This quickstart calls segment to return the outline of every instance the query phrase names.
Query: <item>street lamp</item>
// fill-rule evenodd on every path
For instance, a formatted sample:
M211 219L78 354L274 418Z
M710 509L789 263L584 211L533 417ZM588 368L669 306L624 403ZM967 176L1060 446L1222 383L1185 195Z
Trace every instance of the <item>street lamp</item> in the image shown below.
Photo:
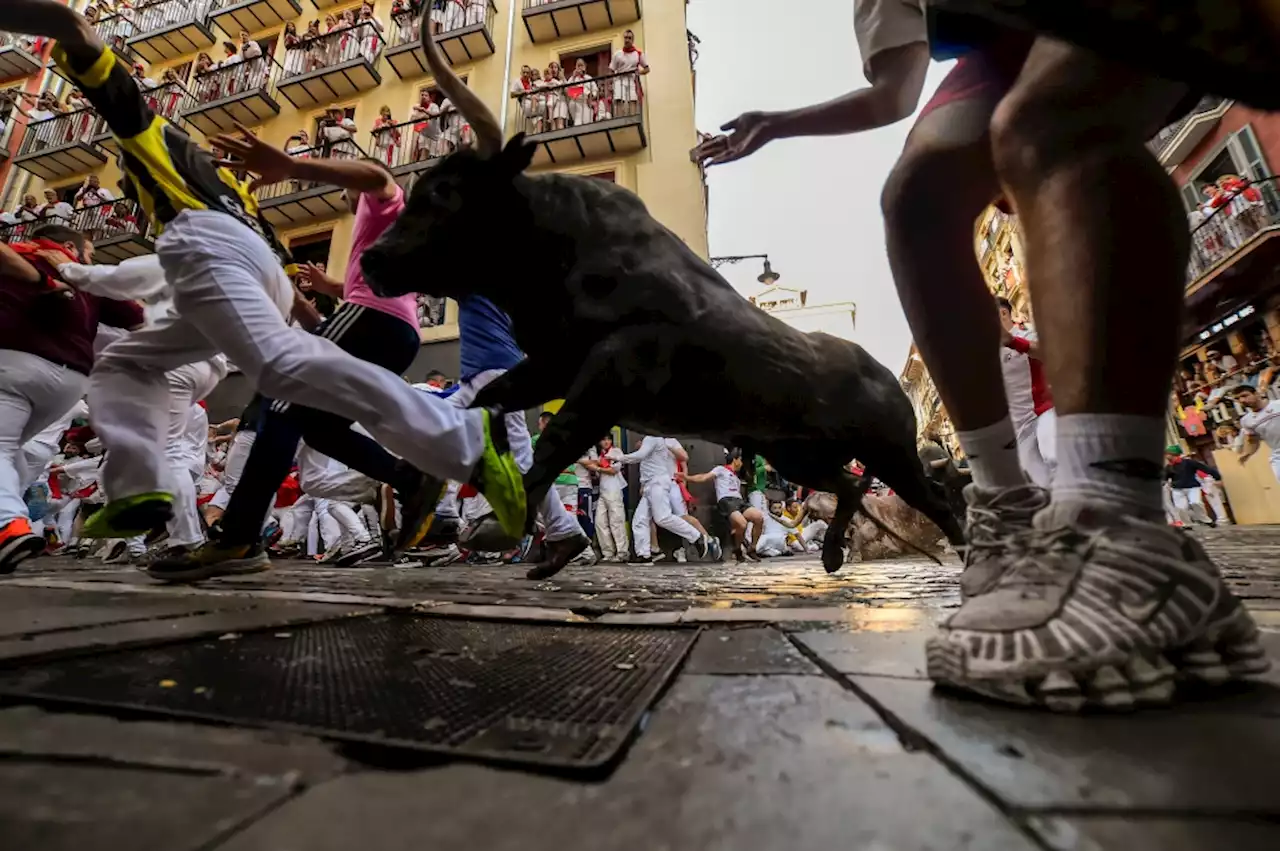
M765 286L771 286L781 278L780 274L774 271L767 254L757 254L755 255L712 257L710 261L712 267L717 269L724 265L733 264L746 260L759 259L763 260L763 273L756 279Z

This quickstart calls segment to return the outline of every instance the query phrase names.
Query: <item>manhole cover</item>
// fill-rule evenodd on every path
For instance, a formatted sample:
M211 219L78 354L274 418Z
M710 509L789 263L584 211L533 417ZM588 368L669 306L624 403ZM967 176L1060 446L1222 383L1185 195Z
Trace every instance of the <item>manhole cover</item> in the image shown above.
M618 753L697 637L695 630L522 624L434 618L404 614L381 614L308 625L179 642L0 670L0 693L13 697L123 708L230 723L287 728L332 738L398 746L478 758L570 768L591 768L606 764Z

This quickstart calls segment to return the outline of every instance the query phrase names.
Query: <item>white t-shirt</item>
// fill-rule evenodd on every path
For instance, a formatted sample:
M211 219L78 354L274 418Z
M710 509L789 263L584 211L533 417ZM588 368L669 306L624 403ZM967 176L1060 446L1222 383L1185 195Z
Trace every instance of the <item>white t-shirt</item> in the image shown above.
M649 65L642 51L638 49L631 52L620 50L616 51L611 58L610 71L616 73L632 72L641 67L648 69ZM555 85L558 81L552 81L546 85Z
M621 469L623 454L617 447L612 447L605 457L610 461L610 468L620 471L615 475L601 474L599 487L601 495L612 493L620 493L626 488L626 478Z
M1001 347L1002 375L1011 419L1016 430L1034 423L1036 419L1029 355L1024 354L1007 347ZM1035 331L1015 328L1010 333L1015 337L1034 342L1039 341Z
M1257 437L1271 448L1271 458L1273 462L1280 460L1280 401L1272 401L1261 411L1250 411L1241 418L1240 423L1242 436Z
M579 463L575 463L574 468L575 475L577 476L579 489L592 489L592 475L590 470L584 465ZM582 457L592 461L598 460L598 451L594 448L592 448Z
M1232 354L1224 354L1218 362L1218 364L1224 373L1234 370L1238 367L1238 361Z
M730 497L741 499L741 481L737 473L722 464L713 470L715 492L717 501Z
M624 463L639 463L639 476L642 484L660 480L670 480L676 470L677 460L670 450L683 448L676 439L654 436L646 436L637 451L622 457Z
M854 0L854 29L863 65L863 73L870 78L869 65L872 58L882 52L916 43L928 43L928 34L922 0Z

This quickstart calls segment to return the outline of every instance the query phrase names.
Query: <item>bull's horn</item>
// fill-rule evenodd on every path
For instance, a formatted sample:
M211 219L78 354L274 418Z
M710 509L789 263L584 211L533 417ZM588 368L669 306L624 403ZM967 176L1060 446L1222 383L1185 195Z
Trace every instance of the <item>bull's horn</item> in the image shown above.
M479 153L486 156L498 153L502 147L502 135L498 120L477 94L464 83L455 73L436 42L431 32L429 18L430 2L424 2L420 24L421 40L427 63L436 83L471 126Z

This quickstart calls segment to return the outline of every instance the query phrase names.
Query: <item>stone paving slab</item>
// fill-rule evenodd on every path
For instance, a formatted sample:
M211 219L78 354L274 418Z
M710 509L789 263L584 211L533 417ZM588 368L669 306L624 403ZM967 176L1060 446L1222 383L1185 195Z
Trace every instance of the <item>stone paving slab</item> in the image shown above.
M1069 716L993 704L934 691L928 682L857 675L850 679L863 694L923 737L961 769L1012 806L1020 808L1129 808L1175 813L1280 814L1280 689L1266 684L1203 701L1129 715Z
M724 630L704 630L684 666L684 672L688 674L748 675L821 674L819 668L803 656L787 639L783 633L768 627Z
M346 762L315 740L214 727L170 723L124 722L100 716L56 714L25 707L0 712L0 847L46 851L157 849L184 851L208 848L309 785L335 776L346 768Z
M180 596L147 597L126 593L70 592L54 590L17 588L0 585L0 638L25 638L55 630L69 630L105 624L189 615L218 610L253 608L253 600L223 601Z
M834 670L844 674L897 677L921 680L926 679L924 645L931 632L926 630L887 632L795 632L792 636Z
M1029 819L1030 828L1053 851L1105 851L1110 848L1119 851L1276 851L1280 846L1280 823L1237 819L1179 819L1172 817L1152 817L1040 816Z
M817 677L751 677L683 675L654 712L649 727L614 774L600 783L584 784L462 765L402 775L367 773L346 775L306 792L230 840L220 851L418 851L425 845L445 851L481 849L488 851L631 851L657 849L720 851L838 848L913 851L1029 851L1037 846L927 753L910 753L868 707L830 680Z

